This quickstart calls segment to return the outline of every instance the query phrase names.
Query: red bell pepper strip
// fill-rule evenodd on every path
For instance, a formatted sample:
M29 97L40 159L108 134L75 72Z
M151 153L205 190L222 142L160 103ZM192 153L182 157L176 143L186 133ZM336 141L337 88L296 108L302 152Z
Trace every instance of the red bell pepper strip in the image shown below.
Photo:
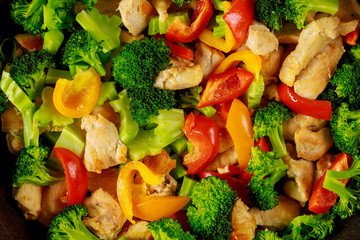
M232 32L236 42L236 46L240 46L246 37L248 32L249 27L253 22L255 14L255 5L253 0L235 0L231 5L228 11L224 14L223 18L226 23Z
M241 172L238 167L237 167L233 165L227 165L221 168L217 168L218 173L222 174L226 174L228 176L237 176L241 174Z
M176 18L171 24L168 29L166 33L166 37L168 41L175 42L191 42L196 39L197 39L208 23L213 13L213 9L212 7L211 0L198 0L198 1L193 14L191 18L191 25L189 26L182 22L180 18Z
M178 221L182 226L182 228L185 232L190 231L190 227L188 222L188 218L186 214L187 211L185 210L181 210L177 212L171 216L171 218Z
M88 180L87 171L83 162L76 154L69 150L64 148L53 148L53 152L56 158L59 159L63 166L65 172L65 176L67 187L67 202L68 206L75 204L81 204L83 201L87 192L88 184Z
M203 93L198 104L197 108L200 108L210 106L224 102L230 101L242 95L248 89L254 78L254 75L250 72L244 69L240 68L231 68L222 73L216 74L212 74L209 79L207 83Z
M194 60L193 51L187 47L172 43L168 41L159 35L154 35L155 39L163 38L166 44L169 48L171 52L172 55L180 57L184 59L192 61Z
M318 181L315 186L309 201L309 210L315 213L322 214L326 213L337 201L338 195L332 191L329 190L323 187L326 171ZM348 169L351 164L352 160L350 156L344 153L341 153L328 169L329 170L340 171L344 171ZM344 179L340 181L345 184L351 179Z
M217 113L222 121L226 124L227 120L227 119L232 102L233 101L229 101L227 102L223 102L219 104L215 105L214 106L217 112Z
M213 159L218 152L220 145L220 138L219 127L215 121L205 116L201 115L195 115L191 112L186 118L185 122L185 126L183 131L191 144L192 144L192 148L186 156L185 154L183 163L188 169L186 174L196 174L203 170Z
M255 142L254 146L259 146L260 149L264 152L265 152L269 151L269 147L267 143L265 138L259 138L257 142Z
M344 38L344 42L348 44L349 45L355 46L358 38L359 36L359 30L360 29L356 28L357 29L347 34Z
M332 109L330 101L324 101L308 99L302 97L296 94L293 87L290 87L283 83L281 83L277 88L278 93L281 100L284 104L294 111L302 114L316 118L323 119L329 121L331 118Z
M227 181L227 183L231 188L232 190L237 192L237 195L244 203L249 204L251 203L248 196L247 183L240 179L235 178L227 175L226 174L222 174L215 172L208 171L204 171L199 174L200 178L206 178L210 176L216 176L223 180Z

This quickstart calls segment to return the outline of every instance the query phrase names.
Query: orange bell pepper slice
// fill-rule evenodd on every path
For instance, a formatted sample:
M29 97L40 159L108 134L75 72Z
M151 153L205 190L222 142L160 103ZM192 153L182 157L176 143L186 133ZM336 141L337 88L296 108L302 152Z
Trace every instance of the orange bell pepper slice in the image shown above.
M163 174L158 174L149 169L146 165L141 162L137 161L132 161L124 165L120 171L118 176L117 183L117 195L119 203L126 217L130 222L134 224L135 222L133 219L134 214L133 209L133 192L135 184L134 183L134 177L137 171L142 178L147 184L154 185L158 185L165 180Z
M254 144L252 122L250 112L243 102L235 98L232 102L227 118L226 127L234 143L234 146L237 153L239 165L239 169L245 169L247 166L250 158L251 148Z
M182 209L192 198L185 196L146 196L142 198L134 199L133 204L134 204L133 208L134 216L141 219L149 221L154 221L158 220L163 217L169 217Z
M91 67L86 71L81 71L75 75L73 80L70 81L62 78L59 78L56 83L53 96L53 102L56 109L63 115L67 117L74 118L78 118L83 117L90 114L96 104L100 89L100 85L101 81L100 76L95 69Z

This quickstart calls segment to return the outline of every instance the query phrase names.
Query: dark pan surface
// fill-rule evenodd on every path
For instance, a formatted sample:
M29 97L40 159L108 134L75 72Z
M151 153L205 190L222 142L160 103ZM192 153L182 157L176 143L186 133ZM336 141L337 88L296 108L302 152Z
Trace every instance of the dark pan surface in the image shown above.
M1 133L0 136L0 211L0 240L39 240L46 239L46 228L36 221L27 221L23 216L21 211L17 206L16 201L12 198L11 181L11 175L14 164L15 158L7 149L5 137L5 133ZM341 222L338 222L335 227L334 234L327 239L331 240L360 240L360 215L358 215ZM17 32L21 32L21 29L13 24L9 16L9 9L8 4L9 0L0 0L0 38L12 37Z

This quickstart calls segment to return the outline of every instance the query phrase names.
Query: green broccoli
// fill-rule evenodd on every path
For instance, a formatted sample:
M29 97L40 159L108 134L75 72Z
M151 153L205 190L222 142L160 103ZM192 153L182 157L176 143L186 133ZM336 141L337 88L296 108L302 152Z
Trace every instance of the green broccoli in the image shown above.
M76 15L76 21L82 26L84 30L88 31L92 37L96 40L100 42L103 48L103 52L105 53L117 48L120 46L120 34L121 30L120 25L122 22L120 17L116 15L109 17L107 15L99 13L98 9L93 8L90 10L84 10Z
M0 115L5 111L8 109L7 100L5 93L0 89Z
M170 57L169 59L170 50L163 39L156 40L153 36L152 38L146 38L143 40L131 42L133 43L126 44L122 47L121 51L113 61L113 74L114 80L124 88L128 89L137 88L152 87L155 82L155 77L157 77L160 72L170 66Z
M47 1L45 0L13 0L11 4L11 8L10 13L12 18L16 24L21 25L24 29L24 31L29 33L36 34L43 32L42 26L43 24L43 5L45 5Z
M204 89L200 86L196 86L191 88L175 91L175 96L176 106L179 108L188 109L192 109L190 110L196 109L197 106L200 100L201 94L203 90ZM208 107L199 108L198 110L206 116L211 117L216 113L216 109L212 106L208 106Z
M155 240L161 240L165 239L170 240L195 240L196 238L188 232L184 232L181 225L177 220L173 220L172 218L163 218L161 219L156 221L150 222L147 226L151 233L154 239Z
M350 111L348 104L344 102L340 105L338 109L335 109L332 114L330 122L330 127L332 136L336 147L340 149L343 152L354 156L358 155L360 147L360 110Z
M91 9L97 2L97 0L79 0L81 3L87 6Z
M247 169L248 172L253 174L251 179L247 187L249 188L250 192L249 196L252 203L261 210L268 210L273 208L278 205L279 202L278 193L275 189L275 184L282 178L286 175L286 171L288 167L281 158L276 158L275 152L271 151L267 152L263 152L259 147L252 147L251 152L251 157L248 164Z
M43 6L44 23L42 27L43 29L54 30L66 30L71 31L75 30L75 10L76 0L48 0L46 5Z
M207 239L218 240L229 239L232 231L232 226L228 219L228 217L236 201L237 197L236 192L231 190L226 181L221 180L220 177L212 176L207 178L203 178L200 183L196 183L193 188L190 198L191 197L193 206L189 206L187 212L188 219L191 231L201 239Z
M96 41L95 39L91 37L90 33L84 30L78 30L72 33L62 49L62 55L61 60L62 64L67 65L72 65L81 64L85 63L95 68L95 69L99 74L100 76L104 76L106 72L103 66L98 54L102 49L101 42Z
M282 157L287 155L287 151L283 134L283 122L287 119L292 117L291 110L281 102L271 101L267 106L256 111L253 119L254 123L253 127L254 133L254 139L262 138L268 136L270 140L273 149L276 153L276 157Z
M55 66L55 60L51 54L44 50L39 50L28 54L24 54L21 58L15 59L11 65L10 71L10 75L13 80L19 85L19 87L25 91L32 101L36 96L40 95L45 83L45 69Z
M331 234L334 228L334 215L328 214L318 214L314 215L302 215L297 217L292 220L283 233L282 240L302 240L315 239L319 240L321 239L325 239L328 234Z
M180 7L182 7L184 3L189 3L192 1L190 0L173 0L171 1Z
M49 156L50 152L49 148L44 146L29 146L29 147L22 149L19 155L16 160L16 169L13 175L13 187L19 187L25 183L29 183L41 186L49 185L63 180L63 178L55 177L51 175L50 170L46 166L46 160Z
M87 228L81 220L88 215L87 208L83 205L76 204L63 208L65 209L55 216L50 225L48 231L48 240L59 240L63 239L74 240L100 240L92 233Z
M279 237L277 232L269 230L261 230L256 233L256 236L254 240L281 240L281 237Z
M282 28L282 22L287 21L294 22L297 26L298 30L304 28L306 24L306 17L309 11L317 11L327 13L334 15L338 11L339 5L339 0L257 0L255 7L255 13L257 20L265 23L268 27L278 31Z
M360 157L356 156L350 168L344 171L334 171L328 170L326 173L323 185L323 187L327 189L336 193L339 197L338 202L334 205L331 212L337 215L343 219L347 218L356 214L356 210L360 209L360 175ZM351 178L351 179L347 187L337 179L349 179L347 178Z

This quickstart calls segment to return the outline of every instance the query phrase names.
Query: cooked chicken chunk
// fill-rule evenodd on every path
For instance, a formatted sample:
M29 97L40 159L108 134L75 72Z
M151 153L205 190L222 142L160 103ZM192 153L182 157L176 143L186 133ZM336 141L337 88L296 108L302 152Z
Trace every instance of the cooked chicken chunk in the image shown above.
M13 135L21 130L23 126L23 122L21 114L12 104L8 106L8 109L1 114L1 126L2 132L8 132L12 134Z
M269 55L265 57L266 56L261 56L262 60L261 70L260 72L264 78L265 84L269 83L268 79L276 77L278 72L280 68L281 61L284 51L284 47L280 45L277 49L269 53Z
M279 204L275 208L266 211L262 211L255 207L253 207L248 211L256 218L256 224L260 226L265 227L276 230L283 230L292 220L294 218L300 215L300 206L297 201L291 198L287 197L283 195L279 195Z
M327 153L316 162L316 168L314 177L313 186L315 186L318 181L325 172L332 164L336 159L338 155L334 155Z
M152 239L152 236L148 228L147 227L148 222L146 221L138 221L140 222L136 222L134 225L130 225L127 230L122 236L127 240L148 240Z
M171 58L172 66L160 72L158 76L156 77L154 86L162 89L177 90L184 89L196 86L202 81L203 75L201 68L199 64L195 64L190 61L178 58Z
M217 171L218 168L222 168L228 165L232 165L236 163L237 163L238 159L236 151L234 147L231 147L231 148L222 153L216 155L212 162L206 167L207 172L208 171Z
M144 0L121 0L119 4L118 9L120 12L121 17L124 24L131 34L135 36L139 34L147 27L150 20L156 13L156 11L148 1Z
M279 77L281 81L289 86L294 86L296 76L304 69L313 58L317 54L326 46L333 40L337 38L339 35L343 36L352 31L354 31L357 25L357 21L353 21L346 23L342 23L339 18L335 17L325 17L318 20L311 22L301 33L299 37L298 44L295 50L288 55L284 61L280 71Z
M332 146L333 142L329 128L323 128L315 132L305 127L302 127L295 132L294 138L296 146L297 156L305 159L311 161L315 161L321 158Z
M231 214L231 222L233 227L233 231L230 238L232 240L250 240L254 238L255 236L256 222L255 218L252 214L248 212L249 208L246 204L243 203L241 199L238 199L235 204Z
M164 22L166 21L168 17L168 13L167 11L170 6L172 2L171 0L150 0L151 5L155 8L159 16L159 21L163 23Z
M23 185L17 189L17 191L15 195L15 199L18 203L18 206L21 208L26 219L31 220L36 220L40 214L41 208L42 193L43 187L32 184L25 184Z
M299 75L296 76L294 87L295 92L299 95L305 98L312 99L316 99L320 93L324 90L334 73L338 63L340 59L345 51L343 45L342 37L338 37L329 44L322 49L309 63L305 69L301 71Z
M287 176L290 178L285 181L283 188L286 195L302 203L304 203L309 200L312 189L315 169L315 163L300 159L299 160L295 160L288 156L283 157L284 162L288 165L289 169L287 171Z
M270 32L269 28L262 24L257 22L254 22L253 24L249 26L248 35L248 36L247 40L245 44L254 54L263 56L267 57L272 52L277 50L279 45L279 44L278 40L274 34L274 33Z
M126 157L127 149L126 145L121 142L119 138L118 131L114 124L105 118L101 115L89 115L82 118L81 128L86 130L86 137L84 159L84 164L88 171L100 173L102 169L104 169L126 162Z
M127 219L124 214L118 202L108 193L101 189L96 190L92 195L84 200L84 204L88 211L88 216L83 220L84 224L88 227L98 236L102 239L110 240L118 238L117 236Z
M195 46L196 50L194 54L194 63L199 64L203 73L203 79L202 84L205 84L208 79L210 76L216 69L225 58L224 54L220 51L205 44L200 41Z
M157 196L170 196L175 195L175 193L177 189L177 181L169 174L168 173L165 177L165 181L158 185L148 185L147 183L147 191L148 191L150 195Z

